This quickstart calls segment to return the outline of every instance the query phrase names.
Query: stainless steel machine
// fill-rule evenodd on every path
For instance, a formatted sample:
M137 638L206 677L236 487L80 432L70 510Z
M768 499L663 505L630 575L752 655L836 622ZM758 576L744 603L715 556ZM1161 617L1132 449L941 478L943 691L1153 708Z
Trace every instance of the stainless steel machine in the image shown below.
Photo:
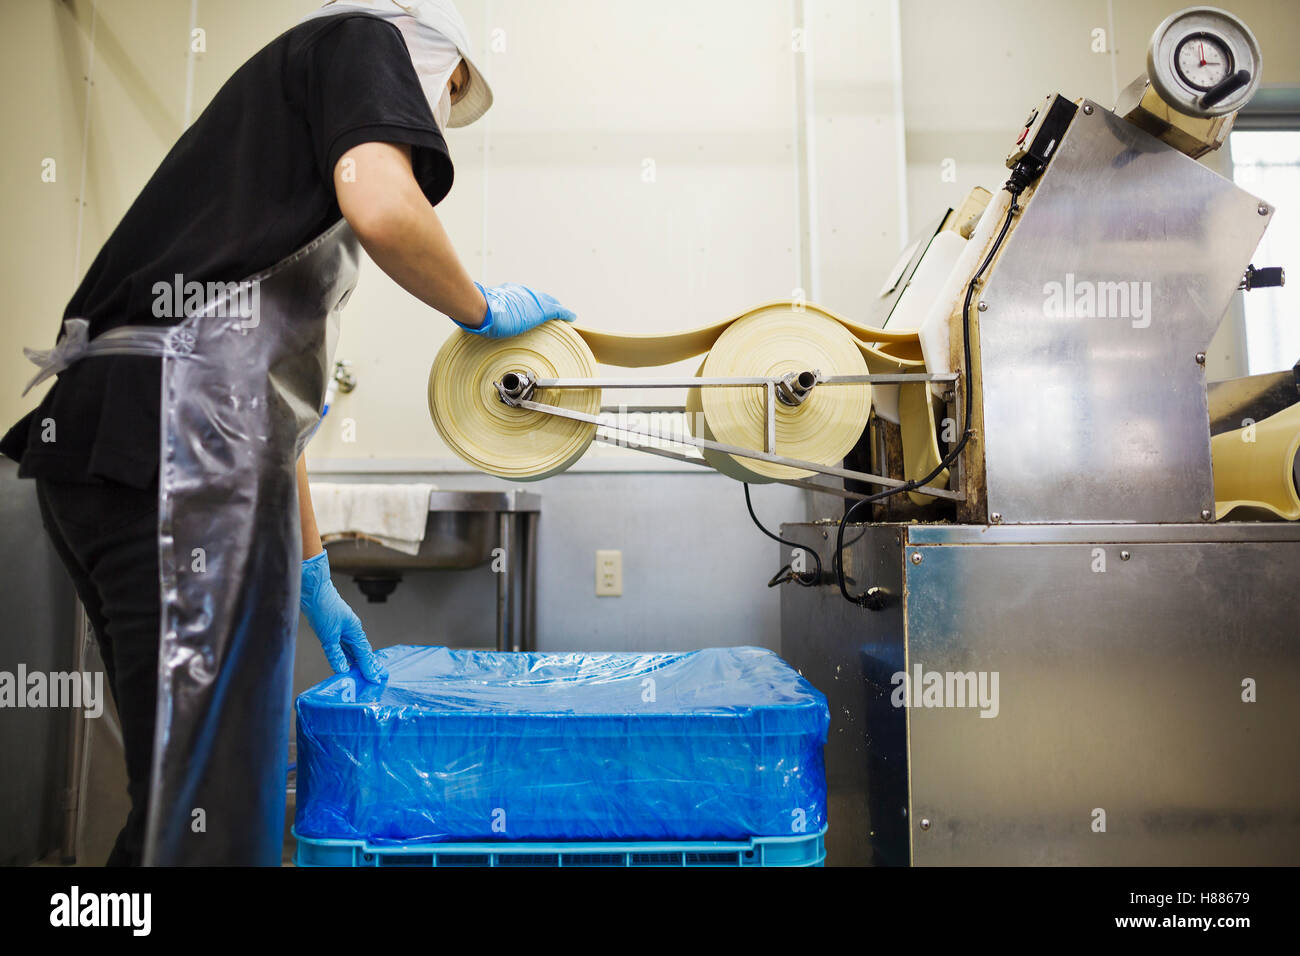
M1126 89L1115 109L1053 94L1033 110L1008 159L1009 185L989 199L948 282L938 289L921 336L930 373L959 372L955 385L932 385L939 423L956 402L945 447L953 499L864 498L848 515L783 525L783 558L798 571L813 551L829 571L813 582L791 579L782 589L782 654L831 700L829 864L1296 864L1300 853L1300 525L1244 512L1217 521L1211 429L1237 428L1260 400L1275 411L1300 401L1295 373L1219 388L1215 410L1207 396L1205 353L1233 296L1246 287L1284 279L1249 262L1274 210L1194 159L1220 144L1259 81L1259 47L1244 24L1223 11L1195 7L1168 18L1153 36L1147 73ZM858 460L884 476L921 479L899 471L896 426L874 415Z
M996 193L978 189L909 244L881 294L869 331L881 339L906 331L918 352L885 352L861 341L870 375L806 369L659 379L547 375L514 356L477 392L513 410L598 427L597 442L664 437L562 405L564 389L752 388L756 447L718 440L707 426L666 439L702 452L703 458L643 442L639 450L705 466L729 457L781 466L767 478L814 490L814 521L783 524L782 545L782 654L830 699L828 862L835 864L1183 864L1300 863L1300 523L1300 390L1293 372L1208 389L1205 354L1234 295L1284 282L1283 269L1249 262L1275 210L1196 160L1225 143L1237 112L1260 85L1261 50L1247 26L1223 10L1196 6L1168 17L1152 37L1146 72L1123 91L1115 108L1054 93L1034 106L1010 148L1007 182ZM793 457L778 438L778 416L796 416L813 393L866 384L873 390L861 438L843 462Z

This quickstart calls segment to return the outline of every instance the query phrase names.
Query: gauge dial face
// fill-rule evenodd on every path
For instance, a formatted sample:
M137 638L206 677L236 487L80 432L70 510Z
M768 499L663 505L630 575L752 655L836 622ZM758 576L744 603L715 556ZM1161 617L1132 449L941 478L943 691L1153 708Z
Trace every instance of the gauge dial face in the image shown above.
M1232 56L1226 45L1220 38L1208 33L1194 33L1182 40L1177 49L1175 57L1176 68L1181 79L1194 88L1205 91L1212 89L1230 75L1233 69Z

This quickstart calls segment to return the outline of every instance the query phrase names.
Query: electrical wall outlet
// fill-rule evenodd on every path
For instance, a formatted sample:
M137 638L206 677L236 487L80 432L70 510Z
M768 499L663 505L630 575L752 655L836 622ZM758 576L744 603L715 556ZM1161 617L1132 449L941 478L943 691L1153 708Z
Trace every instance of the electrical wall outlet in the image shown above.
M622 555L620 550L597 550L596 555L596 573L595 592L596 596L621 596L623 588L622 565Z

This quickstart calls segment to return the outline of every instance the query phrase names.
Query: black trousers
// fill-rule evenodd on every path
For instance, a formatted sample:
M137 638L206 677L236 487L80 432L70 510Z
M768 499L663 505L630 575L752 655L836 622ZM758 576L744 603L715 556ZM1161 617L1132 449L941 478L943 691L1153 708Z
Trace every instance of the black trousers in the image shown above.
M36 479L37 494L44 526L69 574L93 628L105 666L106 675L122 725L131 809L106 865L135 866L142 862L150 771L155 723L160 629L160 590L158 574L157 489L141 490L118 484L90 485Z

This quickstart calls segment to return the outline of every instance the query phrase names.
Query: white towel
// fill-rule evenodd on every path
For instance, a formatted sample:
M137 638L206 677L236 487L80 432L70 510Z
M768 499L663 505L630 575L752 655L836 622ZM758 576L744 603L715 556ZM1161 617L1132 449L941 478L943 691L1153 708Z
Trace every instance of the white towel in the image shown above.
M431 483L375 484L311 482L310 489L318 528L323 542L351 536L361 536L375 540L385 546L409 555L417 554L425 535L430 507L430 496L437 486Z

